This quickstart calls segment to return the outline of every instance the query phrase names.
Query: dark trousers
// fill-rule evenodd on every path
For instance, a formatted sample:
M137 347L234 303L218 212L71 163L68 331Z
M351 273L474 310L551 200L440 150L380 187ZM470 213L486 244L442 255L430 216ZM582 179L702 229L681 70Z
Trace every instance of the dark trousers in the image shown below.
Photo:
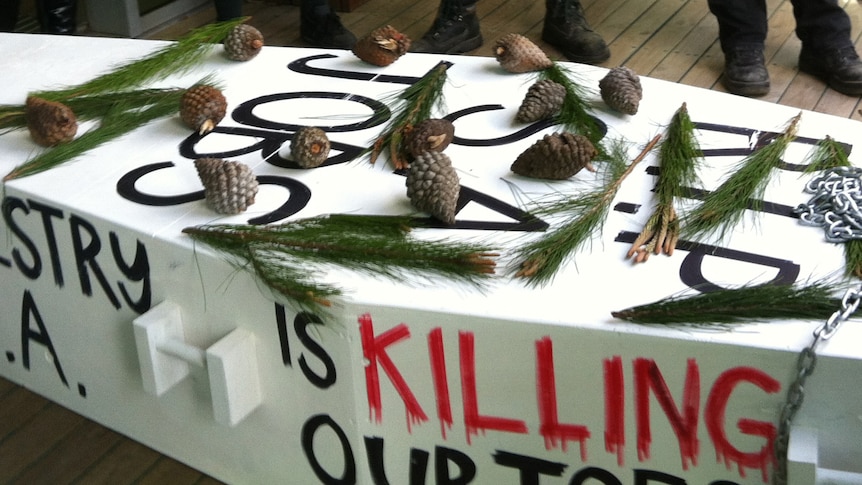
M76 30L77 14L77 0L36 0L38 18L42 32L60 34L74 34ZM14 30L18 17L20 0L0 0L0 31L10 32Z
M225 21L234 19L242 16L242 0L215 0L214 4L216 11L218 21Z
M851 22L845 11L837 4L837 0L792 0L793 12L796 22L796 34L805 46L816 51L820 50L853 46L850 36ZM709 9L716 16L719 26L719 37L722 48L725 52L737 47L759 48L763 46L767 35L767 16L765 0L708 0Z

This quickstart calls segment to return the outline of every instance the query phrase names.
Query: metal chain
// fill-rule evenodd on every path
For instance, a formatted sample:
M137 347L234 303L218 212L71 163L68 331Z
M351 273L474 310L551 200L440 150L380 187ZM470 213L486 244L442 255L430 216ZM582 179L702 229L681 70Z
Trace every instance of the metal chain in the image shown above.
M853 239L862 239L862 168L842 166L831 168L809 181L805 188L805 192L814 194L807 203L801 204L794 210L800 215L800 222L807 225L824 227L826 240L833 243L844 242Z
M862 299L862 285L858 288L847 290L841 301L841 308L835 312L822 324L813 331L813 338L809 346L803 349L798 356L796 368L796 378L789 388L780 414L777 434L774 444L776 463L772 481L773 485L787 485L787 458L791 426L795 415L802 405L805 395L805 386L807 379L814 371L817 361L817 349L824 342L833 337L843 322L849 319L859 306Z

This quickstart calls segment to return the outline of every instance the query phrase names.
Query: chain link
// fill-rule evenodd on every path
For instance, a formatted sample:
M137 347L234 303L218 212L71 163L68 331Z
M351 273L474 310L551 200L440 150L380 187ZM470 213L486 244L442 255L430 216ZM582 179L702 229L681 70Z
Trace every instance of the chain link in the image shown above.
M844 166L828 169L808 182L805 187L805 192L813 194L807 203L800 204L795 210L803 224L824 227L826 240L830 242L845 242L852 239L862 239L862 168Z
M841 308L837 310L823 323L813 331L811 343L799 353L796 366L796 377L789 387L779 418L777 435L774 445L776 464L772 479L772 485L787 485L787 458L791 426L794 418L804 401L806 380L814 372L817 362L817 350L821 343L826 341L833 337L842 323L846 321L858 308L862 299L862 285L858 288L847 290L841 301Z

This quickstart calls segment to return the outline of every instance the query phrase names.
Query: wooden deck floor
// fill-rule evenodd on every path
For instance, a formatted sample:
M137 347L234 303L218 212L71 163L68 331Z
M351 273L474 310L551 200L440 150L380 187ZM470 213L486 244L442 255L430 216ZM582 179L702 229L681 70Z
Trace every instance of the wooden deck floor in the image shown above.
M88 420L0 377L0 483L17 484L206 484L220 482L98 424ZM717 23L708 11L704 0L584 0L588 19L610 45L612 56L604 66L626 65L641 75L719 91L724 90L719 81L724 60L717 42ZM798 72L796 64L800 43L793 33L795 25L789 0L768 0L770 27L766 53L773 89L764 99L779 104L861 120L859 98L846 96L829 89L811 76ZM542 2L522 0L483 0L477 5L486 44L468 55L489 56L492 41L509 32L522 33L535 40L554 58L561 58L553 48L539 41L545 7ZM437 5L435 1L417 2L410 0L370 0L359 8L340 15L346 26L359 35L388 23L413 38L419 38L433 21ZM283 1L245 0L244 14L252 16L251 23L261 30L268 45L299 46L299 8ZM194 27L214 21L215 15L213 8L204 8L145 35L154 39L175 39ZM854 25L853 37L859 47L862 24L862 7L857 2L841 0ZM84 29L82 33L97 35Z

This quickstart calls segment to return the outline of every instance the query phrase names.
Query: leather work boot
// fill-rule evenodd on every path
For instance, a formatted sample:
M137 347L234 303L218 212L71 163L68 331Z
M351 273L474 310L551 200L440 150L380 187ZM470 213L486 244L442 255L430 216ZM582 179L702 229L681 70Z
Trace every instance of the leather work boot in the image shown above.
M343 49L351 49L357 40L354 34L344 27L338 15L327 7L320 9L316 8L310 9L301 9L300 26L301 39L310 46L322 48Z
M410 52L447 54L461 54L479 48L483 42L478 18L476 14L476 6L477 0L441 0L437 15L430 29L420 39L412 42Z
M546 0L546 12L541 39L557 48L567 58L571 61L588 64L597 64L605 61L611 56L607 45L600 35L591 28L585 19L584 12L579 0Z
M831 88L846 95L855 96L862 95L862 62L853 46L819 51L808 49L803 45L799 59L799 67L800 71L808 73L822 79Z
M725 54L725 66L722 80L725 87L733 94L751 97L757 97L765 95L769 92L770 86L769 74L766 68L762 46L755 48L739 48L729 49Z

